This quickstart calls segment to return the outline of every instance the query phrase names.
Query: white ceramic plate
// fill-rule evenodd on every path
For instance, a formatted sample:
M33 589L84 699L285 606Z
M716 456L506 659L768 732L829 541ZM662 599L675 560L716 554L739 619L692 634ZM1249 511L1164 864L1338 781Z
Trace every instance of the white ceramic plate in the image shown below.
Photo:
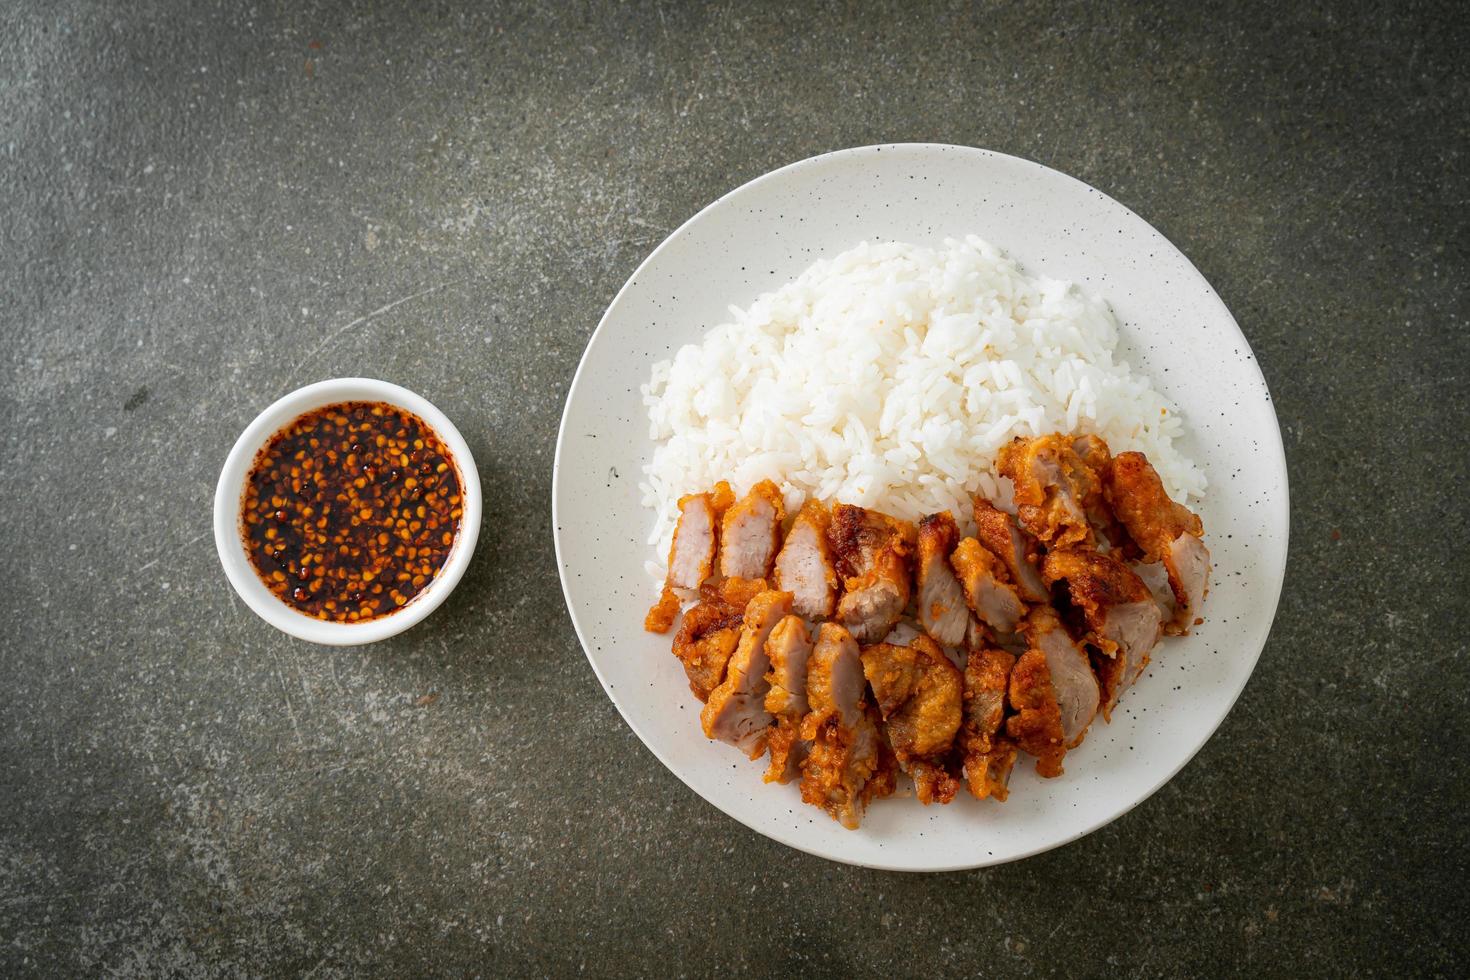
M896 870L944 870L983 866L1025 857L1076 839L1121 815L1153 793L1190 759L1226 717L1257 661L1276 610L1286 559L1288 516L1287 478L1278 424L1266 386L1245 338L1215 292L1185 257L1145 221L1101 192L1039 164L983 150L943 145L889 145L830 153L774 171L718 199L668 237L631 276L594 332L568 395L557 448L553 495L556 549L567 605L588 658L618 710L659 760L705 799L750 828L793 847L838 861ZM1122 326L1124 353L1183 413L1188 434L1181 447L1204 468L1210 487L1200 511L1216 567L1203 625L1189 638L1168 640L1139 684L1125 694L1111 724L1095 723L1084 745L1067 755L1063 777L1042 781L1022 755L1005 804L962 797L950 805L925 807L912 798L877 801L858 831L846 831L822 812L801 803L796 787L763 784L761 765L701 736L696 703L666 637L644 633L641 621L653 596L644 570L652 515L640 505L640 471L653 449L639 392L652 366L727 317L726 311L790 280L816 259L868 239L931 243L973 232L1011 253L1029 272L1082 282L1110 301Z

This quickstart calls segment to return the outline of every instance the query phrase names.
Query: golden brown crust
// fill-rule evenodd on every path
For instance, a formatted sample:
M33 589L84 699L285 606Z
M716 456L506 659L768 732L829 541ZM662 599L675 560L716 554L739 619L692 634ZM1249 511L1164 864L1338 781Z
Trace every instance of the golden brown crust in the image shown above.
M731 607L743 610L756 595L768 590L767 580L761 578L747 579L736 577L724 579L717 583L707 583L700 588L701 600L705 602L715 601Z
M743 608L734 608L718 602L703 602L691 608L684 618L673 642L673 651L684 666L691 690L701 702L707 701L711 693L723 680L726 666L738 643L743 622Z
M862 802L865 808L873 800L889 797L895 791L898 768L897 759L878 710L874 704L866 701L864 707L867 723L877 735L877 758L872 772L863 789Z
M990 797L1003 801L1008 797L1007 782L1017 749L1003 734L1006 696L1010 675L1017 658L1005 651L991 646L971 650L964 675L964 720L960 736L960 746L964 759L964 772L969 790L978 800Z
M1004 565L1019 596L1028 603L1045 602L1047 596L1037 568L1040 557L1040 547L1036 539L1017 524L1014 518L977 493L972 497L974 520L977 528L976 539Z
M663 588L659 599L650 609L645 617L644 626L646 631L662 634L668 632L678 615L681 605L679 600L673 589L666 584Z
M1100 710L1105 722L1110 723L1112 710L1122 692L1127 666L1126 658L1119 656L1111 656L1094 650L1089 652L1089 659L1098 680L1100 693Z
M917 530L917 565L919 577L923 576L931 561L947 562L960 537L958 527L948 510L925 516L920 520ZM937 604L928 611L929 616L936 620L943 616L948 610Z
M807 668L812 643L805 624L798 615L788 615L775 627L767 641L767 653L771 663L766 679L769 689L765 699L765 709L774 716L775 721L766 738L771 759L763 781L786 783L796 775L803 754L800 733L801 723L809 709L805 691ZM788 676L786 657L800 656ZM791 689L782 682L792 680Z
M1113 459L1106 441L1097 435L1090 434L1073 438L1073 449L1091 472L1082 502L1090 523L1126 558L1135 559L1139 556L1137 547L1113 512L1106 498L1105 488L1110 476Z
M957 543L951 554L951 562L962 585L973 581L979 577L986 575L1015 590L1008 568L989 550L981 546L977 539L965 538ZM967 596L973 607L974 596Z
M920 557L932 554L945 558L952 552L960 537L959 530L950 511L943 511L923 517L917 527L917 544Z
M766 782L788 783L798 772L796 753L800 744L800 721L784 716L779 716L767 735L766 746L770 754L770 761L762 780Z
M722 682L729 659L738 644L745 608L755 596L766 590L766 582L760 579L749 580L736 578L717 583L707 583L700 589L701 601L686 613L673 642L673 651L684 666L691 690L701 702L707 701L712 691Z
M1096 547L1096 535L1087 515L1086 502L1098 497L1099 478L1073 448L1072 437L1057 433L1030 439L1018 438L1000 449L997 458L997 467L1000 473L1012 480L1018 518L1027 529L1049 547L1076 545Z
M912 590L910 564L917 533L914 525L877 512L839 503L834 509L829 530L829 542L844 592L837 605L837 618L861 641L876 640L887 634L910 601Z
M1138 677L1158 636L1158 608L1149 589L1123 559L1145 552L1165 562L1173 588L1207 579L1208 553L1178 555L1185 544L1202 551L1200 518L1169 500L1153 467L1137 452L1112 457L1102 438L1055 435L1016 440L998 453L998 466L1014 483L1020 523L982 498L975 498L976 539L963 539L951 513L923 517L917 526L862 507L809 500L795 518L812 526L825 564L818 570L808 540L792 552L791 575L817 608L822 581L841 586L818 635L839 634L845 647L805 673L789 657L780 691L770 642L779 637L778 623L765 641L765 688L741 687L740 722L761 728L750 752L770 751L764 780L785 782L800 774L800 795L850 828L857 825L869 800L892 794L900 767L913 778L920 801L948 803L963 784L975 798L1008 799L1007 779L1021 750L1033 755L1041 777L1062 775L1069 731L1076 746L1100 705L1106 719L1120 692ZM700 602L686 614L673 644L707 717L728 688L754 676L741 639L755 628L746 606L768 587L766 579L730 577L699 586ZM913 595L916 561L920 570L941 559L956 576L966 603L979 615L969 586L984 594L990 619L970 620L965 635L972 648L964 671L956 668L931 637L948 633L937 621L947 611L966 617L953 584L930 576L934 592L921 633L906 647L881 641ZM779 556L784 507L777 485L765 480L738 502L724 482L705 495L716 515L720 550L732 521L747 516L735 537L753 574L762 560L766 523L775 512L769 572ZM650 629L669 629L688 590L666 587L644 623ZM1032 646L1019 659L993 644L1012 632L994 624L1010 616ZM698 574L694 553L681 552L677 581L690 582ZM1100 539L1112 542L1112 551L1093 550ZM754 723L745 705L763 709ZM806 630L798 616L784 618ZM1056 616L1065 613L1070 634Z
M844 580L845 588L854 588L846 584L847 580L865 578L869 573L873 556L881 551L891 551L904 558L910 555L918 535L914 525L878 512L847 504L838 504L833 508L828 533L828 539L839 577Z
M701 724L706 737L735 745L753 759L765 754L767 737L773 718L764 708L768 662L765 650L770 633L790 613L791 597L789 593L769 589L754 596L742 611L742 627L735 651L727 658L723 679L710 694L701 713Z
M1187 508L1174 502L1168 495L1157 472L1144 455L1137 452L1125 452L1114 457L1103 488L1111 509L1134 542L1142 549L1145 561L1154 562L1162 558L1178 535L1189 534L1200 538L1203 534L1202 521Z
M811 743L811 748L801 767L800 792L804 802L822 809L848 829L856 829L870 801L892 795L896 786L896 761L881 728L881 719L872 705L865 703L862 725L858 730L844 727L837 711L813 712L803 721L799 736ZM858 740L871 740L871 744L860 746Z
M950 803L960 785L957 777L949 771L948 760L962 719L963 681L960 672L929 637L920 635L907 647L881 643L863 649L861 656L864 673L874 694L880 712L886 724L886 734L901 767L914 778L917 796L924 802Z
M1089 634L1087 638L1109 656L1116 655L1117 644L1103 636L1106 615L1111 607L1130 603L1152 601L1152 595L1146 585L1133 570L1110 555L1080 548L1070 548L1049 552L1043 561L1042 576L1048 587L1064 581L1072 605L1082 616Z
M1059 710L1052 684L1045 653L1033 647L1025 652L1017 662L1010 676L1010 703L1015 712L1006 722L1007 733L1017 746L1037 758L1036 771L1043 777L1051 778L1063 774L1062 761L1066 751Z
M736 498L730 485L727 481L719 481L711 492L711 503L717 522L724 514L734 503Z

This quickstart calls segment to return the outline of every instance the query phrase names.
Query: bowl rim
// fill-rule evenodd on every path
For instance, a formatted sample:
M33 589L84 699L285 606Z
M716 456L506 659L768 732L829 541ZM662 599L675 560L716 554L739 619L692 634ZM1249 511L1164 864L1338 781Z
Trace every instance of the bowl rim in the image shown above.
M229 583L249 608L269 624L290 635L314 643L333 646L369 644L399 634L422 621L441 604L455 588L471 561L480 530L482 503L478 472L472 453L457 427L435 406L417 393L390 382L370 378L344 377L315 382L285 394L260 412L238 437L225 459L216 487L213 509L213 528L217 552ZM250 562L240 528L241 501L245 483L258 452L275 433L302 414L327 405L350 401L381 401L414 414L430 426L448 447L459 475L463 498L463 516L449 555L433 581L398 611L364 623L335 623L312 618L286 604L267 588Z

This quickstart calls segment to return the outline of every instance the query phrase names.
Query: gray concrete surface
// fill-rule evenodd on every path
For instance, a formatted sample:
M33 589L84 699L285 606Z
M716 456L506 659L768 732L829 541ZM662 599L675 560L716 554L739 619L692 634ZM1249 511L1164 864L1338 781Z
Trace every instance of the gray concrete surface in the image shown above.
M144 976L504 974L1464 975L1467 968L1467 416L1467 40L1464 16L1449 4L826 5L801 11L766 3L577 5L21 2L0 6L0 816L0 973ZM974 873L913 877L831 866L755 836L696 798L654 761L610 707L579 649L561 600L548 525L551 459L562 398L588 335L617 287L663 235L716 195L775 166L832 148L899 139L968 143L1034 158L1098 186L1144 215L1192 257L1239 318L1275 391L1294 487L1290 572L1271 642L1239 705L1198 758L1152 800L1084 841L1018 864ZM480 462L488 503L478 559L450 603L409 635L366 649L316 649L276 634L231 597L208 533L212 485L229 444L258 408L301 382L352 373L388 377L428 395L459 422Z

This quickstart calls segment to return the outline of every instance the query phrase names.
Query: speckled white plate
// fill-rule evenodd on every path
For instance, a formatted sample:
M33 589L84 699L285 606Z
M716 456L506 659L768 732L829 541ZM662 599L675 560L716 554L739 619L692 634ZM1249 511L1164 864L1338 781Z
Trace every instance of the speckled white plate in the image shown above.
M896 870L957 870L1014 860L1061 845L1104 825L1147 798L1184 765L1219 726L1253 671L1276 610L1286 559L1288 516L1287 478L1277 418L1252 352L1228 310L1188 259L1142 219L1098 190L1038 164L984 150L942 145L891 145L834 152L784 167L732 191L694 216L659 246L627 281L592 336L568 395L556 455L553 496L556 549L568 608L592 666L618 710L659 760L705 799L750 828L795 848L838 861ZM1181 448L1203 466L1211 488L1200 510L1216 567L1203 625L1193 636L1164 643L1145 676L1123 698L1111 724L1095 723L1084 745L1067 755L1063 777L1042 781L1023 755L1005 804L962 797L949 806L924 807L912 798L877 801L859 830L847 832L821 812L801 804L796 787L763 784L761 765L701 736L696 703L666 638L645 633L640 625L652 597L644 568L651 515L640 505L638 481L653 448L638 391L653 365L722 320L730 304L743 305L794 277L819 256L834 254L862 240L901 240L925 244L972 232L1007 250L1034 274L1081 281L1110 301L1122 325L1125 353L1183 413L1188 434Z

